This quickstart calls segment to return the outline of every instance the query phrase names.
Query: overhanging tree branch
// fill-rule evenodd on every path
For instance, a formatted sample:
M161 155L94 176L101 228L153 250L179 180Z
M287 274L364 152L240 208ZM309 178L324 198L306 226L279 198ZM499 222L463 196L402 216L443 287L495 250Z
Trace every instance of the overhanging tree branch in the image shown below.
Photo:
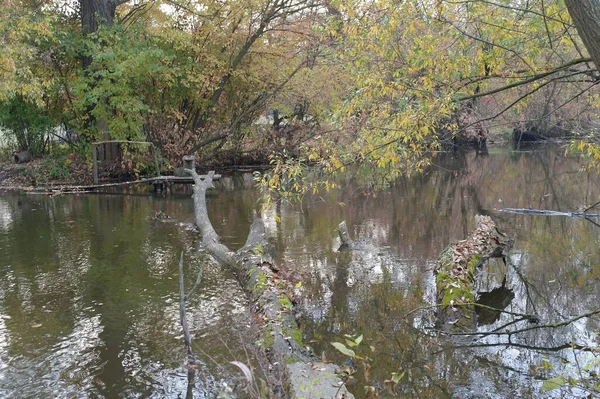
M465 96L460 98L459 101L465 101L494 94L527 84L531 83L549 76L556 73L563 71L573 66L592 61L592 58L579 58L581 59L576 59L569 62L553 69L552 70L534 75L526 79L503 86L486 92L477 93L472 95Z
M222 134L216 135L208 138L193 146L191 150L190 149L190 153L195 153L202 148L216 141L228 139L229 135L228 133L224 133Z
M565 76L558 77L544 82L537 87L520 96L503 109L492 116L477 120L471 123L466 126L461 127L463 130L476 125L482 122L493 120L504 114L520 102L531 95L545 87L549 84L553 83L566 77L570 77L581 74L586 72L578 72ZM550 113L546 113L548 114L544 114L544 117L550 115Z

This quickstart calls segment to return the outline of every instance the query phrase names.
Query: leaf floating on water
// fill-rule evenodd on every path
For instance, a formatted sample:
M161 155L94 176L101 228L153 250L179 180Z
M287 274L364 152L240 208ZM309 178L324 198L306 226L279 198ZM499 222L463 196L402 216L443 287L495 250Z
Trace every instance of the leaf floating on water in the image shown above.
M339 351L343 354L353 358L355 357L355 352L352 350L348 348L343 344L338 342L333 342L332 345Z
M389 394L393 396L397 396L397 395L394 390L395 384L395 382L391 380L384 380L384 382L386 389Z
M369 382L371 378L371 366L369 363L363 362L364 370L364 377L367 382Z
M550 391L561 388L566 382L565 378L561 377L554 377L556 378L552 378L545 381L544 382L541 388L542 391Z
M372 386L365 386L365 398L368 399L376 398L378 397L377 390Z
M396 384L398 384L402 379L406 373L406 370L401 373L392 373L392 381ZM426 366L425 366L428 370L430 368Z
M245 377L249 384L252 384L253 380L253 376L251 370L245 364L238 361L231 361L230 364L232 364L239 368L243 373Z

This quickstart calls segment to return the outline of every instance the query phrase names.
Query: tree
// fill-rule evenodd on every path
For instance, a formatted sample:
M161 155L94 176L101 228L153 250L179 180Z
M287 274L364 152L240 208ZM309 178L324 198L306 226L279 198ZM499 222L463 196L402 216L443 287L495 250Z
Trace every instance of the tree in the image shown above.
M478 123L494 124L507 123L511 127L524 116L524 110L537 101L540 105L535 121L554 119L564 132L576 128L576 121L568 122L568 107L573 107L569 115L594 114L586 105L594 100L598 69L592 65L594 38L582 40L592 56L588 58L577 32L588 29L600 34L590 20L598 16L598 2L590 1L564 3L557 0L512 2L502 1L438 1L435 7L425 7L421 1L346 1L336 2L340 17L333 20L330 29L336 40L335 55L352 81L342 105L333 111L335 126L344 131L344 140L336 144L324 140L306 148L301 158L291 161L279 157L275 173L262 177L263 184L277 190L296 189L296 197L318 188L324 180L331 181L353 163L369 176L370 184L383 185L393 181L401 174L408 174L424 169L449 136L457 133L456 115L470 107ZM320 178L311 181L301 179L297 171L315 161ZM574 15L572 25L568 11Z
M129 1L130 0L80 0L80 8L82 29L84 33L89 33L96 32L101 24L102 25L109 27L113 25L116 11L116 7Z
M600 70L600 1L596 0L565 0L565 4L581 38L597 69Z
M264 139L252 125L257 116L271 105L292 109L301 93L303 101L314 95L313 107L324 104L322 95L316 90L304 91L294 82L299 79L314 87L314 75L327 80L320 65L321 38L314 30L315 25L325 22L319 14L319 2L315 0L206 1L198 4L173 0L168 2L168 7L151 2L129 3L125 1L81 0L75 9L69 9L74 4L49 1L42 7L20 3L0 20L4 49L0 61L8 66L0 72L8 78L1 82L0 95L8 99L19 92L26 101L45 101L56 114L57 118L89 141L97 140L100 133L96 121L103 121L102 128L114 139L149 139L159 146L165 156L175 163L186 153L199 152L208 157L213 156L222 148L244 150L263 147ZM30 84L11 71L30 71Z

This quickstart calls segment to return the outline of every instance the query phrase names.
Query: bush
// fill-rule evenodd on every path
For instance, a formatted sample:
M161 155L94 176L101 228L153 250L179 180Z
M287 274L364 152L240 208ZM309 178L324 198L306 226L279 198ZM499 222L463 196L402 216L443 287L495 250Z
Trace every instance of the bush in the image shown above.
M0 104L0 124L4 129L5 138L11 142L15 151L28 151L34 156L38 156L44 154L47 149L49 142L49 132L55 127L55 123L45 113L40 107L33 103L28 102L22 96L17 96Z

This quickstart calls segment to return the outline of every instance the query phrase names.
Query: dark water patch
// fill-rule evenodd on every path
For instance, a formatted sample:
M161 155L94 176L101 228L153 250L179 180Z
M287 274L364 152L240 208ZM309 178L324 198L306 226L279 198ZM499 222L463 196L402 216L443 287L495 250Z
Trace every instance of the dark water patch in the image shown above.
M477 315L477 324L481 326L494 324L497 320L498 321L503 310L511 303L515 296L513 291L503 285L501 287L495 288L488 292L484 291L477 293L477 298L475 310Z

